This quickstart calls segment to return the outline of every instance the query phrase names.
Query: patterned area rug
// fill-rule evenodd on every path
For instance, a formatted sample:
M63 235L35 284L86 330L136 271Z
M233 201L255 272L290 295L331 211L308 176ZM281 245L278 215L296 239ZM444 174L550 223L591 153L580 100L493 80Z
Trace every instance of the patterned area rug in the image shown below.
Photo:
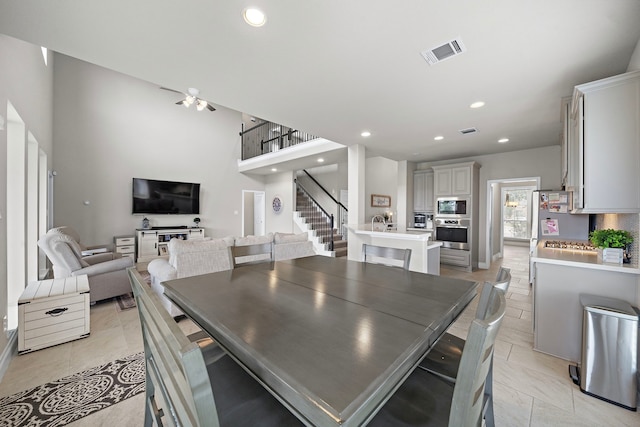
M43 385L6 397L0 398L0 426L45 426L49 427L65 425L145 391L145 366L144 353L141 352Z
M127 294L116 297L117 306L119 311L122 311L137 307L136 304L135 299L132 294Z

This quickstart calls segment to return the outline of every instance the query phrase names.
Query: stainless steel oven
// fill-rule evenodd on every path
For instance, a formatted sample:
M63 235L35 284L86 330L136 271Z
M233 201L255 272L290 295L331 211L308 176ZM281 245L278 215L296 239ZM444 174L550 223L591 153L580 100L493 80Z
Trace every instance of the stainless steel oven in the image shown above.
M453 197L445 197L437 198L436 215L437 217L456 218L463 218L470 217L471 207L470 201L468 198L451 196Z
M443 247L448 248L464 250L470 250L469 241L470 223L470 219L454 218L435 218L435 240L439 241L443 243Z

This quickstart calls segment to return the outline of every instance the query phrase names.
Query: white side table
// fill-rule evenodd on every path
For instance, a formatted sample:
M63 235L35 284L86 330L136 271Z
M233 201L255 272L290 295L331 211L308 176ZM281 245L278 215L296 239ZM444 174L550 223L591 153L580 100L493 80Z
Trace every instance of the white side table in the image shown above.
M20 354L89 336L90 332L90 291L87 275L82 275L65 278L30 282L18 300L18 350Z
M123 257L129 257L135 261L135 236L131 235L124 236L115 236L114 240L116 252L122 254Z

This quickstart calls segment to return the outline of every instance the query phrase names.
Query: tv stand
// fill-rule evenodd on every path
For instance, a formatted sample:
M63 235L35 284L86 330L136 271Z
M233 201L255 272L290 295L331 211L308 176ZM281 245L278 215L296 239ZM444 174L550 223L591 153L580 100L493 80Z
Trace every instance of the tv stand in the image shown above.
M154 227L151 229L136 229L136 253L137 257L136 261L139 263L147 263L156 258L164 258L168 259L169 255L168 248L169 241L173 238L184 240L201 240L205 237L203 228L189 228L186 226L179 226L175 227Z

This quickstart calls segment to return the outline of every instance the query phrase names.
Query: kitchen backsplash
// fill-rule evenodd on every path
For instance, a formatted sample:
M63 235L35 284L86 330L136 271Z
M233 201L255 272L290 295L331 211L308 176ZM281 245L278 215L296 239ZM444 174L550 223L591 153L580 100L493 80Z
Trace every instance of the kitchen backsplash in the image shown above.
M640 240L639 214L598 214L596 217L596 229L618 229L630 231L634 239L630 249L631 262L631 266L638 268L638 259Z

